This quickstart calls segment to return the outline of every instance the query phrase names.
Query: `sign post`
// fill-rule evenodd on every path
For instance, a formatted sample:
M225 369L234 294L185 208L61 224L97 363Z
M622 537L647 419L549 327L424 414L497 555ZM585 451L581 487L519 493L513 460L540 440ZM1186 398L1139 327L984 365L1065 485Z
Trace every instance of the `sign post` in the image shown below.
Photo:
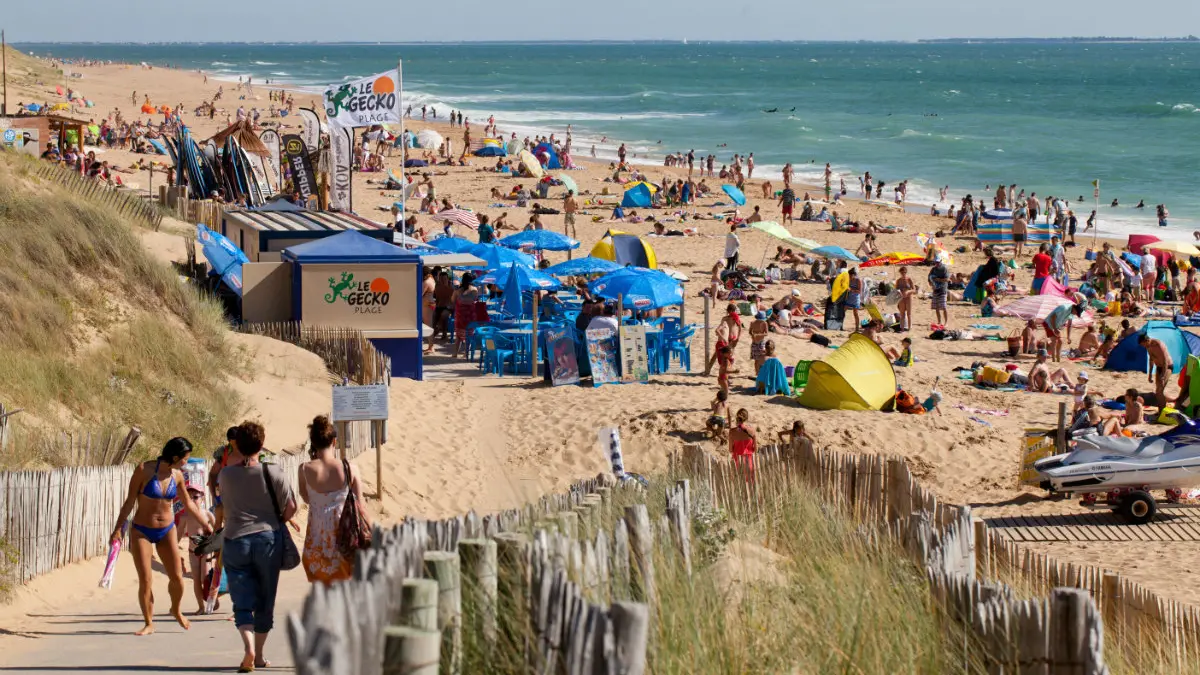
M377 498L382 499L383 490L382 473L382 447L384 427L388 418L389 408L389 388L385 383L375 385L344 385L332 387L332 421L339 425L339 441L344 459L346 446L344 439L347 421L372 421L372 439L376 453L376 482Z

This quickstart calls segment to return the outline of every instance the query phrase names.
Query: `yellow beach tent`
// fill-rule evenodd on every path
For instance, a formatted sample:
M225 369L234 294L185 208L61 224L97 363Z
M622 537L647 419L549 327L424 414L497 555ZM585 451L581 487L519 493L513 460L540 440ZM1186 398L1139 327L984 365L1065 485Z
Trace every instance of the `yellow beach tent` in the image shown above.
M590 252L590 256L615 262L623 266L631 264L636 266L657 269L656 255L652 247L642 239L635 235L610 229L597 243Z
M880 410L894 398L896 391L896 380L893 368L887 356L880 346L864 335L855 333L843 345L825 358L810 364L807 385L797 401L801 406L821 410Z

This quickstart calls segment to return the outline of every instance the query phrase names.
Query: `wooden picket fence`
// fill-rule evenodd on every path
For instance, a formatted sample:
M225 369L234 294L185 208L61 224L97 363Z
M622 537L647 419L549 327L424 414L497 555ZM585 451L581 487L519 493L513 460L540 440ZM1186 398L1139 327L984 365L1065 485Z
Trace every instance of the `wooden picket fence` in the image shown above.
M359 552L354 579L329 586L314 585L302 612L288 617L288 631L297 672L302 675L456 674L486 671L582 674L644 672L654 590L654 540L671 541L668 531L689 532L686 485L671 492L673 523L651 524L645 504L629 506L611 534L601 524L613 505L613 481L600 478L576 483L567 493L542 498L538 503L480 518L475 514L439 521L408 520L388 529L377 528L371 549Z
M160 204L178 219L191 225L202 224L219 233L226 205L222 202L210 199L202 200L190 199L187 187L174 187L166 185L160 185L158 191L158 199Z
M151 201L144 200L135 193L127 189L113 187L103 181L86 177L76 171L45 161L37 163L36 176L59 183L73 192L100 205L111 207L123 215L140 221L157 231L161 225L163 214Z
M1103 646L1105 636L1122 646L1157 644L1181 663L1200 660L1200 608L1167 599L1116 573L1093 566L1061 562L990 531L983 519L972 517L970 507L945 504L914 479L904 458L816 450L807 445L796 450L769 447L757 454L754 481L748 483L744 472L727 462L710 459L698 446L687 446L674 467L683 474L711 484L715 505L734 512L762 509L772 495L787 494L797 480L817 491L827 502L838 505L865 523L877 525L903 544L917 563L925 567L935 601L970 630L988 658L990 672L1054 673L1104 673ZM1020 600L1021 594L1037 596Z
M321 357L332 372L346 379L348 383L364 385L369 384L390 383L391 373L390 359L375 348L360 330L348 328L332 328L308 326L300 322L245 323L239 326L240 331L248 334L261 335L296 345Z

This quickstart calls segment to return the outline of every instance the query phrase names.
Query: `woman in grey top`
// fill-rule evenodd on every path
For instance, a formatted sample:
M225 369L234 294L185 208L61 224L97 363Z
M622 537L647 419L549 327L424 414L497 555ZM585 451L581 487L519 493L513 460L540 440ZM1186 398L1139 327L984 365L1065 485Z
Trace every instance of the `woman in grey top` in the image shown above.
M293 491L279 467L261 464L257 459L266 437L262 426L253 422L244 422L236 428L234 442L227 451L232 453L227 466L219 473L218 480L225 515L223 562L228 578L235 623L244 643L245 654L238 672L247 672L270 666L263 656L264 645L272 627L275 600L282 560L286 522L296 513L297 507ZM278 517L267 483L268 479L275 495L282 520Z

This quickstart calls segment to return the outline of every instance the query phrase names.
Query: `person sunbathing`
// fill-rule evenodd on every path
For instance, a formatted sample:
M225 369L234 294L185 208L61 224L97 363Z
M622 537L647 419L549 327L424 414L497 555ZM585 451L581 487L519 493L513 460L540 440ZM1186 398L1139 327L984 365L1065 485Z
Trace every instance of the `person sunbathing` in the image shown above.
M1026 354L1036 353L1037 349L1037 342L1036 321L1031 319L1027 323L1022 332L1022 342L1021 353Z
M1120 413L1106 410L1099 405L1094 396L1089 395L1084 400L1084 411L1081 415L1086 415L1086 423L1079 428L1074 428L1081 425L1079 419L1073 426L1073 432L1092 427L1101 435L1121 435L1122 430L1121 417Z
M1078 346L1077 355L1081 357L1093 356L1098 350L1100 346L1100 341L1094 324L1089 326L1081 337Z
M1039 349L1035 365L1028 375L1028 390L1037 393L1050 393L1068 390L1071 386L1071 379L1065 368L1059 368L1051 373L1047 364L1049 353L1046 349Z
M1125 410L1124 425L1129 426L1135 424L1140 424L1145 422L1147 409L1145 405L1144 400L1134 388L1129 388L1122 398L1125 405Z

